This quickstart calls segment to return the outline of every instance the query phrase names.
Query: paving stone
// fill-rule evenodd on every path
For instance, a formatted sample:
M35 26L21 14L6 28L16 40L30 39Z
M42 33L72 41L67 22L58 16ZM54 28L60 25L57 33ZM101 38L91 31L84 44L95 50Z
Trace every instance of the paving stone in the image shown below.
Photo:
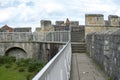
M84 53L81 54L77 53L76 54L72 54L72 64L71 79L69 80L106 80L106 76L100 71L98 69L93 62L91 58L90 58Z

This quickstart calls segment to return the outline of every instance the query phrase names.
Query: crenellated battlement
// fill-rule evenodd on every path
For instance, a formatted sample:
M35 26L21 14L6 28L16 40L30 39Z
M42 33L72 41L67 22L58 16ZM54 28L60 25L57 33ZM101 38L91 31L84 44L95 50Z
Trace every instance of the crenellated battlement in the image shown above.
M104 27L119 27L120 25L120 17L116 15L110 15L108 16L108 20L104 20L104 15L100 14L86 14L85 17L85 24L86 26L97 27L101 27L99 26Z
M85 17L85 25L90 26L103 26L104 24L104 15L100 14L86 14Z

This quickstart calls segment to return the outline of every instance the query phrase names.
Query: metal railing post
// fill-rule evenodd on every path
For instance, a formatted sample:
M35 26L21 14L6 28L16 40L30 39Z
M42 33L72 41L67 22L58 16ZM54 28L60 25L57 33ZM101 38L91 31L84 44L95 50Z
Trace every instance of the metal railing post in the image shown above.
M69 40L66 45L53 57L41 71L31 80L69 80L70 76L71 62L71 43Z

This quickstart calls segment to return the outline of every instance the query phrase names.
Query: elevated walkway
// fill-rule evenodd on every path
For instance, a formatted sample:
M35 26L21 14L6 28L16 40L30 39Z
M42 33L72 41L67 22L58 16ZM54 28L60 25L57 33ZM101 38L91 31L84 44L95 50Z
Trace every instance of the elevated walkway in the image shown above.
M89 58L86 54L86 44L85 44L83 36L79 35L83 33L79 32L71 32L71 39L72 53L72 57L71 61L72 59L71 66L71 73L70 80L107 80L107 78L104 73L105 72L100 71L98 68L98 66L97 68L94 62L93 62L91 58Z
M95 64L92 60L92 59L88 57L85 53L86 53L86 45L84 41L79 37L78 38L79 33L78 35L79 32L73 32L75 33L71 34L71 40L67 42L67 44L63 46L63 48L54 56L40 72L31 80L108 80L107 77L106 77L104 72L100 71L101 70L97 68ZM48 40L54 41L57 39L51 38L51 36ZM61 36L63 39L65 39L63 38L65 37ZM60 37L60 42L61 40L61 39ZM53 36L56 37L58 36ZM69 37L68 39L70 39ZM78 36L75 36L76 35Z
M70 80L107 80L107 78L104 73L105 72L99 71L101 70L97 68L99 67L96 67L95 63L93 62L91 58L90 58L84 53L78 54L80 53L75 53L77 54L72 54L72 58L71 69L71 75Z

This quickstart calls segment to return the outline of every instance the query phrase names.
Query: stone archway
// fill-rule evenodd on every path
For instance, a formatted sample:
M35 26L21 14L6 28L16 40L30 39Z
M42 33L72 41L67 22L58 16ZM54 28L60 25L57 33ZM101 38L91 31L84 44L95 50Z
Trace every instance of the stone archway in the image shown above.
M15 56L17 60L18 59L24 58L24 60L27 56L27 54L22 48L16 47L11 47L13 48L9 48L5 53L6 56Z

